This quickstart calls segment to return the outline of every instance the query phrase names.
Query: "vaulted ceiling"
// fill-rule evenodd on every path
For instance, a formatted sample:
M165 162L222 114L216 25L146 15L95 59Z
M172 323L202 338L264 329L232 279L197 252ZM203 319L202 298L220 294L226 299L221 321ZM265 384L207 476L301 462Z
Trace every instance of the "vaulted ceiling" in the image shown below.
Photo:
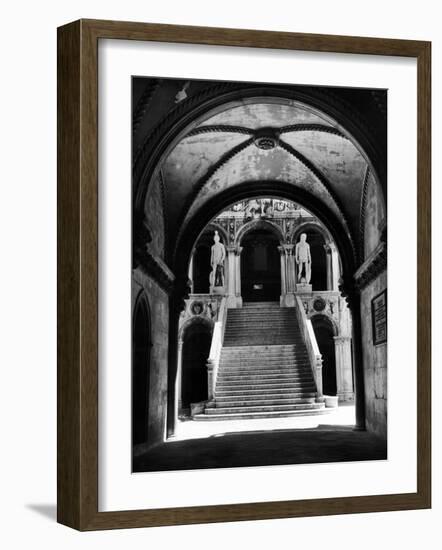
M265 93L249 94L245 97L225 102L205 111L183 128L173 143L162 156L157 170L163 187L165 213L173 240L209 201L230 188L252 182L281 182L315 196L332 212L356 250L363 220L361 212L364 196L364 185L373 175L371 159L343 125L324 111L299 100ZM133 120L139 135L134 137L134 148L142 134L149 135L149 131L142 126L148 124L150 112L156 123L178 110L177 103L192 103L192 86L178 81L170 81L167 93L160 94L161 84L145 88L144 95L157 97L157 109L154 102ZM372 118L374 130L384 130L385 115L376 103L376 94L367 94L365 103L360 92L355 91L353 105L355 117L363 118L363 110L359 109L358 101ZM198 82L194 86L195 98L204 87L204 83ZM179 95L181 88L185 92L183 101Z
M341 220L343 228L347 233L356 234L358 230L361 197L368 164L356 146L332 120L297 102L272 98L250 98L245 101L226 106L222 111L208 117L182 137L161 165L166 192L177 199L170 206L169 214L171 218L181 219L185 225L207 200L230 187L246 182L269 181L281 181L309 192L319 198Z

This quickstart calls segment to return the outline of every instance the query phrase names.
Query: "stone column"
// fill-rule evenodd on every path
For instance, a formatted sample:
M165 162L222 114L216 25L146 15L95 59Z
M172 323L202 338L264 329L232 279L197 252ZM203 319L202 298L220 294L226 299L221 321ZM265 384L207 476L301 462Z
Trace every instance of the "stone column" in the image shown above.
M280 260L281 282L281 299L285 295L287 291L286 280L286 263L285 250L284 246L278 246L278 250L280 253Z
M326 254L326 289L329 290L334 290L333 285L333 279L332 256L332 251L330 245L327 244L323 246Z
M351 336L334 336L335 350L336 366L337 388L337 393L340 401L354 401L353 382L352 355L351 348Z
M338 252L334 243L330 243L329 247L331 251L331 259L332 281L332 285L331 289L337 292L339 282L340 274L339 261Z
M177 418L180 413L182 409L182 355L183 341L181 337L178 342L177 361L177 371L175 393L175 414Z
M194 292L193 273L193 262L194 258L195 250L194 250L191 255L190 262L189 261L188 277L191 282L191 286L190 293L192 293Z
M226 247L227 253L227 264L228 269L227 278L227 307L231 308L235 308L237 304L236 303L236 249L237 247L233 245L229 245Z
M241 284L241 254L243 247L237 245L235 252L235 289L236 303L236 307L242 307Z
M295 290L296 279L295 264L295 259L293 253L294 245L284 245L286 252L286 277L287 293L293 293Z

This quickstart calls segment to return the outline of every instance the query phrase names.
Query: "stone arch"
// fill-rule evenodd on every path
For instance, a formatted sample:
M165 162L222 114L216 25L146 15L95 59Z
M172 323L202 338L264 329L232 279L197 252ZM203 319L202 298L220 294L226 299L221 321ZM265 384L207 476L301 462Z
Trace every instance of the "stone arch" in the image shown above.
M204 230L205 231L218 231L219 235L220 235L222 244L227 245L229 241L228 240L228 235L226 230L220 225L212 221L208 225Z
M187 292L187 266L195 240L207 224L220 212L234 203L249 199L259 194L265 196L277 196L295 202L309 211L325 226L330 233L338 251L342 267L340 288L346 297L353 321L354 370L356 393L356 422L358 427L365 428L364 378L362 359L362 347L360 317L360 303L354 293L353 275L356 269L357 260L350 236L342 231L340 222L333 212L311 193L293 186L283 181L260 181L245 182L220 192L217 196L209 199L205 205L198 210L183 229L171 260L172 269L177 276L174 293L171 298L170 313L170 342L178 341L178 317L183 298ZM176 352L171 348L169 370L168 421L168 433L174 433L174 387L177 371Z
M322 356L322 368L323 390L325 395L337 395L338 386L337 375L336 354L334 337L336 336L336 326L329 316L325 314L315 314L310 317L317 341L318 346Z
M340 129L341 134L351 141L365 159L381 189L385 204L386 192L386 160L379 157L375 137L369 133L367 128L361 121L350 114L351 110L345 102L336 98L331 99L324 91L315 91L295 89L274 85L218 83L208 91L203 91L200 97L191 97L192 101L183 101L171 116L164 120L153 133L148 136L140 148L135 163L135 184L136 188L134 210L138 212L140 204L144 204L144 197L150 182L160 168L163 160L167 157L176 145L180 141L199 124L216 114L240 104L262 101L285 103L290 102L317 114ZM164 133L167 137L156 143L156 137Z
M296 245L302 233L310 233L310 239L313 233L313 243L310 241L312 259L311 272L311 282L313 286L313 290L330 290L333 288L332 265L331 259L326 256L332 252L330 246L334 247L334 243L329 231L319 222L312 220L301 223L295 229L292 236L292 244ZM319 242L322 238L323 243Z
M332 244L333 240L329 231L325 228L323 224L313 220L309 221L303 222L294 229L291 240L292 244L296 244L299 237L302 233L311 229L315 230L322 234L326 244Z
M283 233L281 229L278 225L267 220L257 219L259 220L252 220L243 225L238 232L235 239L235 245L240 245L242 240L248 232L258 229L269 230L273 235L276 236L280 243L280 244L284 244L284 237Z
M207 362L210 352L213 324L210 320L203 316L198 315L193 317L186 321L180 331L179 337L180 373L180 385L181 391L178 397L181 410L189 410L192 403L200 402L207 400L208 396Z
M180 328L178 336L179 336L179 341L182 342L184 336L186 331L187 330L194 325L202 325L206 328L211 331L213 330L213 321L207 317L200 315L195 315L186 320Z
M331 329L333 333L333 336L339 336L339 329L338 325L336 321L332 316L327 313L322 312L320 313L312 313L309 317L309 318L312 322L317 319L329 323Z

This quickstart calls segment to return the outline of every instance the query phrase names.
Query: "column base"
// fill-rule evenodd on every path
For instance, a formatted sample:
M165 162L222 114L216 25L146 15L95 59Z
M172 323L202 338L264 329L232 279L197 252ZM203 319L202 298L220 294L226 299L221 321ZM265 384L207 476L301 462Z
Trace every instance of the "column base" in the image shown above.
M295 307L296 303L295 295L292 293L286 293L288 294L281 295L280 298L280 306L283 307Z
M296 292L299 293L312 293L312 286L311 284L303 283L297 283L296 286Z
M354 393L352 392L339 392L337 393L340 402L354 402L355 398L354 397Z
M226 287L224 286L217 286L213 287L210 287L210 294L221 295L225 295L226 293Z

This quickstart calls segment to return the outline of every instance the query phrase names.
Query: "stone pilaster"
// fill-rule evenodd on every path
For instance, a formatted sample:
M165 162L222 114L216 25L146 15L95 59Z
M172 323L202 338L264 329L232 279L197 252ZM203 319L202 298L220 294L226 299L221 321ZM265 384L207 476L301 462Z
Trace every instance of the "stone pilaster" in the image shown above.
M339 257L337 249L334 243L330 243L329 245L331 252L331 257L332 279L332 290L337 291L339 286L340 272L339 261Z
M193 251L191 255L190 262L189 260L188 276L190 283L190 293L193 293L194 289L193 278L193 270L194 254L195 252Z
M236 253L237 247L233 245L229 245L226 247L227 253L227 264L228 269L227 278L227 307L232 308L236 307L237 303L236 296Z
M182 410L182 355L183 341L180 337L178 344L177 357L177 372L175 394L175 412L177 418Z
M278 250L280 253L280 260L281 282L281 296L285 295L287 291L286 278L286 265L285 250L283 246L278 246Z
M286 253L286 272L287 292L292 294L295 290L296 275L295 268L295 259L293 253L294 245L284 245Z
M236 307L242 307L241 284L241 254L243 247L237 245L235 252L235 289L236 303Z
M326 289L329 290L333 290L333 279L332 256L332 251L330 245L327 244L323 246L326 254Z
M293 253L294 245L282 245L277 247L280 253L281 283L281 290L280 305L284 307L294 307L295 303L294 292L296 276L295 269L295 265Z
M354 401L353 382L352 359L351 341L351 337L347 336L334 336L335 350L336 366L337 388L337 392L340 401Z

